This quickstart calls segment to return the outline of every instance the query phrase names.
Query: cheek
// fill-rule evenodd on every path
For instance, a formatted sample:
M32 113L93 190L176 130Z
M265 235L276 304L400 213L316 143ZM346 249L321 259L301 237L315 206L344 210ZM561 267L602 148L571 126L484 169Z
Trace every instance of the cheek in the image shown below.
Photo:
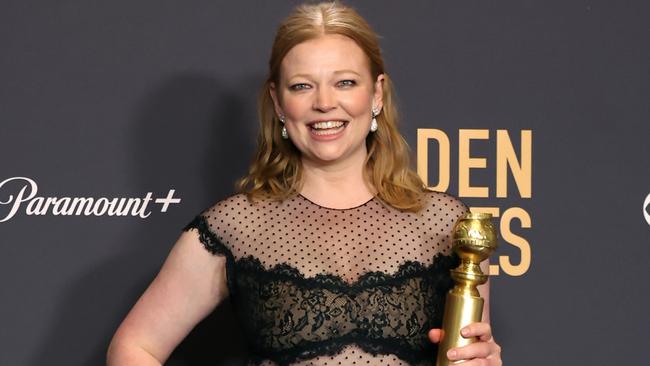
M348 113L352 116L358 117L360 116L369 115L372 107L372 96L366 92L361 93L351 93L341 100L341 104Z
M300 98L295 96L285 96L282 101L281 106L287 118L292 120L299 119L305 112L309 107L308 103Z

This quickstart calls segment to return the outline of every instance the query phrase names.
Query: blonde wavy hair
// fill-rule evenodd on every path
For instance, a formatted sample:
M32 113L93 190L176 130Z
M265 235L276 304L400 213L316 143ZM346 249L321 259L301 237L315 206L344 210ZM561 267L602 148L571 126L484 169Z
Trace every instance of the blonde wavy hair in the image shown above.
M366 182L376 189L378 198L393 207L407 211L418 212L422 207L426 187L420 178L409 166L409 147L397 128L398 116L392 83L385 70L377 35L355 10L338 2L299 5L280 25L275 37L269 62L269 72L258 98L258 113L260 128L255 156L247 174L236 183L236 189L254 201L264 198L283 200L298 193L303 185L301 156L300 151L289 141L281 137L281 124L274 112L274 106L270 94L271 83L278 84L280 77L280 64L290 49L303 42L329 34L344 35L355 41L368 57L372 77L375 81L380 74L384 74L383 95L383 109L377 118L378 130L366 137L367 155L363 175Z

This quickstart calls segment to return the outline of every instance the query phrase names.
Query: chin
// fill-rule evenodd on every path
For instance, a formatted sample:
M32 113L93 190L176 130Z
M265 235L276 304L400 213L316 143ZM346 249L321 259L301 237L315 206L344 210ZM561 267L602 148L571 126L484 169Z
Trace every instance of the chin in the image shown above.
M331 163L332 163L343 160L341 155L340 155L320 154L322 155L315 155L313 160L318 162Z
M321 146L317 149L311 149L308 158L309 160L322 163L332 163L339 162L350 159L354 159L355 156L362 152L355 149L350 149L350 145L346 145L347 148L342 145L335 145L333 144L329 146ZM361 148L366 147L362 146Z
M331 162L339 160L343 158L343 154L341 152L337 151L319 151L317 152L311 151L309 155L308 154L308 159L314 161Z

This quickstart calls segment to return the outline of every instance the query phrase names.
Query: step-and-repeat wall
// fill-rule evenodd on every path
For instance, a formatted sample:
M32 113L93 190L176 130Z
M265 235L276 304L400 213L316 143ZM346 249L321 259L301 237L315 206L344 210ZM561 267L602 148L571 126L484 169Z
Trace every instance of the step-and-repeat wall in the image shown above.
M257 128L255 98L263 79L275 27L296 3L291 1L137 1L98 2L78 1L3 2L0 13L0 365L101 365L112 333L157 272L185 224L206 207L233 192L233 182L245 172L253 150ZM430 187L458 195L476 211L494 213L501 234L500 247L491 260L491 315L495 336L503 348L503 360L510 365L643 365L647 358L650 240L650 34L647 17L650 7L644 1L350 1L380 34L388 69L396 85L402 119L401 128L412 149L414 166ZM168 365L233 365L243 358L242 336L227 302L196 327L172 355Z

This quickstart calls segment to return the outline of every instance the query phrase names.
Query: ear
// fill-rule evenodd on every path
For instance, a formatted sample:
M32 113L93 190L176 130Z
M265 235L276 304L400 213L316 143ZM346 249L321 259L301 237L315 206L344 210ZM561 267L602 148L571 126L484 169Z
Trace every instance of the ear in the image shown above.
M379 74L375 82L374 89L373 102L373 106L380 110L383 108L383 87L385 78L385 74Z
M281 108L279 103L279 99L277 94L277 90L274 82L269 83L269 92L274 105L274 109L276 114L276 116L282 115L284 114Z

